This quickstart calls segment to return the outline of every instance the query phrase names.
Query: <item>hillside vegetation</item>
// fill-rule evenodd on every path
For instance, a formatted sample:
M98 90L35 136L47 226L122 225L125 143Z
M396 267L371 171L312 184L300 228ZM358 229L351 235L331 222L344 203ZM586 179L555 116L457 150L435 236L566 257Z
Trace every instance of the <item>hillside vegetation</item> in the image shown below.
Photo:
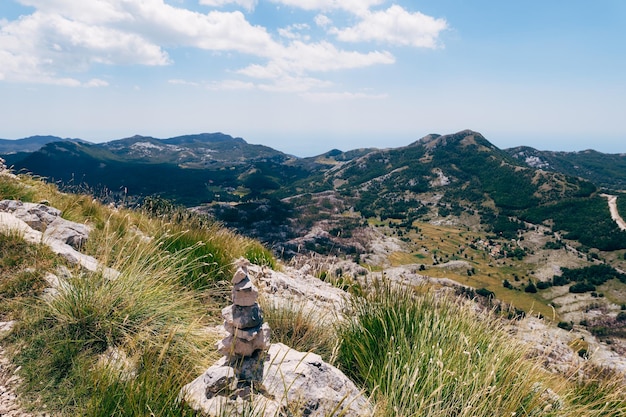
M206 328L220 322L219 309L226 304L234 259L243 256L255 263L277 268L275 258L259 243L227 230L204 217L163 204L148 205L141 211L102 205L89 195L59 193L56 187L26 176L15 178L3 174L0 178L0 197L35 202L43 201L62 210L65 218L93 226L90 238L82 250L121 273L116 279L78 269L40 244L27 244L17 233L0 233L0 296L1 300L0 321L15 320L13 330L2 335L1 344L7 349L22 381L20 393L23 405L61 416L190 416L195 414L176 400L181 387L197 376L215 359L214 343L218 336ZM301 346L308 336L327 341L324 345L308 344L350 375L372 399L378 416L483 416L502 415L531 416L622 416L626 407L624 379L605 370L586 369L576 374L555 375L543 370L538 361L526 355L526 349L508 337L503 321L451 296L438 295L428 288L399 288L381 283L355 288L346 316L354 318L331 328L291 309L267 315L269 324L284 343ZM63 283L50 293L48 273L54 273Z
M580 268L603 262L619 270L626 270L626 233L612 220L604 193L618 193L601 188L583 173L559 172L557 165L544 166L543 154L499 149L479 133L467 130L447 135L428 135L404 147L384 149L333 150L313 158L297 158L220 133L193 135L165 139L137 136L96 145L70 142L53 142L21 159L15 168L24 168L59 184L64 189L95 194L99 201L126 207L138 207L157 215L191 208L201 218L212 218L246 236L260 240L286 262L302 256L333 256L352 261L369 271L404 266L410 273L452 279L520 309L585 328L593 316L614 317L626 302L626 285L614 278L598 286L575 286L579 298L566 297L574 282L559 288L548 287L562 268ZM605 180L619 173L622 156L585 152L575 154L578 162L588 161L598 168L605 162L607 169L592 171ZM611 345L617 351L626 350L623 341ZM625 198L617 198L618 208L624 213Z
M573 176L582 177L600 186L611 189L622 190L626 189L626 154L606 154L591 150L576 152L565 152L543 151L528 147L517 147L506 150L511 156L532 166Z

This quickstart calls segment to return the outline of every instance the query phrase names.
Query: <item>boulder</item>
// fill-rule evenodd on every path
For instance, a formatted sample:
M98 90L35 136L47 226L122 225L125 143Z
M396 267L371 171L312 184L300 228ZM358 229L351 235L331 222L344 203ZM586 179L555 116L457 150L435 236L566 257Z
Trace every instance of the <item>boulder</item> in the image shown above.
M58 209L41 204L29 203L16 200L2 200L0 203L0 210L12 214L17 218L23 221L35 230L42 232L46 229L45 228L61 215L61 213Z
M44 233L44 237L58 240L67 244L77 249L83 246L86 242L90 233L90 229L87 225L69 221L58 217L49 224Z
M44 204L29 203L16 200L2 200L0 203L0 211L9 213L21 220L33 229L43 233L44 238L56 240L69 245L76 249L80 248L87 240L91 229L86 225L66 220L60 217L62 211Z
M347 417L368 416L372 414L371 404L355 385L340 370L325 362L316 354L297 351L279 343L272 344L266 354L259 350L254 356L231 360L225 356L195 380L182 389L180 399L194 409L209 416L231 415L239 415L247 411L253 411L264 417L274 417L290 415L300 415L313 417L334 416L343 416Z

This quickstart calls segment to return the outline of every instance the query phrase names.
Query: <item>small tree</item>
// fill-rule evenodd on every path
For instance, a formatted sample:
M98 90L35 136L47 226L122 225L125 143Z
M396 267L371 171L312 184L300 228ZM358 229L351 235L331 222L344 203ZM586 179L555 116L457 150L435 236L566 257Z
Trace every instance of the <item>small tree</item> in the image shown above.
M528 281L530 282L525 286L524 291L528 293L537 293L537 288L533 282L532 281Z

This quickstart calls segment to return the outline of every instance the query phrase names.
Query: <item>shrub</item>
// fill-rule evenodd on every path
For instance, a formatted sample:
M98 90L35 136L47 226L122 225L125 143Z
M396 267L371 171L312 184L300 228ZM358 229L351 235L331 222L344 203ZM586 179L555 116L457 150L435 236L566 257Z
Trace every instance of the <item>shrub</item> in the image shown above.
M568 278L560 275L555 275L554 277L553 275L552 284L555 286L560 286L567 285L570 281Z
M527 293L537 293L537 288L533 282L532 281L528 281L530 282L524 287L524 291Z
M578 282L574 284L569 288L569 292L574 293L583 293L593 291L597 290L595 289L597 288L593 285L589 284L585 282Z
M559 322L557 326L560 328L568 331L573 329L573 327L571 323L562 321L560 322Z
M552 285L550 282L546 281L538 281L536 285L537 289L542 290L546 289L551 287Z
M476 290L476 294L487 298L493 298L495 297L495 293L492 291L488 290L485 288L480 288Z

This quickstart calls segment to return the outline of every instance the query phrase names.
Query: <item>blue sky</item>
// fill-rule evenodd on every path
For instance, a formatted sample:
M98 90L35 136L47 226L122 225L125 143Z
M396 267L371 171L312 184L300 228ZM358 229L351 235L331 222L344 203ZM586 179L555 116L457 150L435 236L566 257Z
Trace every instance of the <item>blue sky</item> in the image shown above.
M592 148L605 152L626 153L626 0L530 0L522 1L470 0L89 0L0 0L0 138L19 138L43 133L98 142L141 134L163 138L183 134L220 131L300 156L312 156L334 148L391 147L406 145L430 133L447 134L468 128L477 131L501 148L522 145L551 150L580 150Z

